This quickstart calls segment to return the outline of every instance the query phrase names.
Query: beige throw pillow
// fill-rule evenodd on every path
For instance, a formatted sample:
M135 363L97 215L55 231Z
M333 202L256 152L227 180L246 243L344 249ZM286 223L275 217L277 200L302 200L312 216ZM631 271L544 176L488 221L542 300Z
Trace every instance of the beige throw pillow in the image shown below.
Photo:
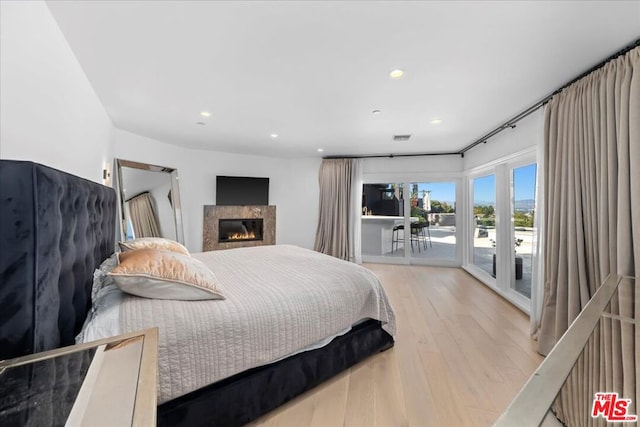
M186 255L190 255L186 247L179 243L170 239L151 237L147 237L145 238L141 238L119 242L120 249L124 252L129 251L143 249L160 249L180 253Z
M109 274L120 289L125 292L142 297L159 299L190 300L224 299L215 276L209 268L199 260L174 252L155 249L143 249L125 252L118 254L120 264Z

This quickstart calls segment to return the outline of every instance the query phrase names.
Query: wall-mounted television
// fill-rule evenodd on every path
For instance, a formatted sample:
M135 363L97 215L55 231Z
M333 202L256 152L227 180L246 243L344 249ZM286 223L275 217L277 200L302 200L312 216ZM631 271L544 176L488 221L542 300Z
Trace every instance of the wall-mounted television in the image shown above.
M216 176L216 205L222 206L225 205L269 205L269 178L244 177L232 176Z

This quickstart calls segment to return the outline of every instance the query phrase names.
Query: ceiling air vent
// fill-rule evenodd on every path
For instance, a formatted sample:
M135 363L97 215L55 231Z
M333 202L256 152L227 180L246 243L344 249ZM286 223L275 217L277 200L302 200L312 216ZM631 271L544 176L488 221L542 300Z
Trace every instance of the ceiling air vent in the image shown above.
M410 139L411 135L410 134L407 134L403 135L394 135L393 137L393 141L407 141Z

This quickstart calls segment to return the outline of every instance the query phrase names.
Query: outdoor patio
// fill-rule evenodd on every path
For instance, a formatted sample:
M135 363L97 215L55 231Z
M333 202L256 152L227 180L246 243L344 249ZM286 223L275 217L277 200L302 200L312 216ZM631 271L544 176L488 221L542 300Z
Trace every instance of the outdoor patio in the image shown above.
M425 229L426 237L418 236L417 241L413 241L413 247L411 251L411 258L425 259L454 260L456 256L456 226L444 226L432 225L427 229ZM514 247L517 256L522 258L522 278L515 281L515 290L525 296L530 298L531 292L531 282L533 243L533 230L518 229L515 233L515 239L522 239L520 246ZM493 276L493 255L496 251L491 240L495 241L495 229L487 229L488 233L487 237L477 237L477 233L474 233L473 263L477 266ZM403 241L400 241L397 246L393 246L393 251L382 255L386 257L403 258L405 254ZM429 232L431 237L431 242L428 241Z
M522 239L520 246L514 246L516 256L522 258L522 278L515 281L515 290L530 299L531 293L531 281L532 265L533 243L533 230L529 229L519 229L515 231L515 239ZM492 245L496 238L495 229L487 229L488 233L488 237L477 237L478 233L474 233L474 250L473 263L480 268L493 276L493 254L495 254L495 249Z

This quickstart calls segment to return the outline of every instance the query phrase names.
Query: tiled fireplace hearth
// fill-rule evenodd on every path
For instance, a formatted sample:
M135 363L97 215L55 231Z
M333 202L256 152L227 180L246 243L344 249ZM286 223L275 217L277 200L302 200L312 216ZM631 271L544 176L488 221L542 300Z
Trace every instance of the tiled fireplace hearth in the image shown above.
M204 210L203 239L203 251L207 251L252 246L271 245L275 244L276 206L227 206L205 205Z

